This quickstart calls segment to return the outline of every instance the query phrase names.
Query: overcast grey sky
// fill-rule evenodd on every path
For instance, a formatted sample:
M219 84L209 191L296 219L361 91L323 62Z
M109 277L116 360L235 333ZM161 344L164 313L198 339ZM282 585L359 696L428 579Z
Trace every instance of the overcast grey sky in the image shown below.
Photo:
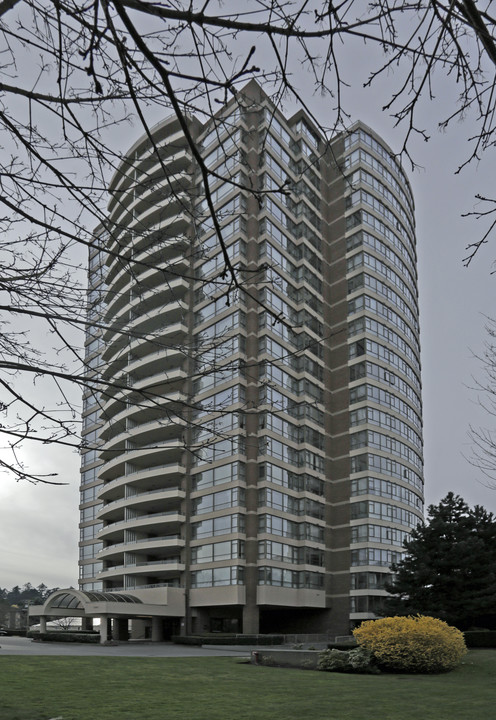
M453 172L468 155L467 140L473 129L471 117L442 134L435 129L437 122L454 101L454 92L442 86L436 101L424 108L426 125L432 129L430 143L416 142L412 147L415 159L423 168L409 174L413 187L417 210L423 379L426 503L436 503L450 490L461 494L469 504L482 504L489 510L496 511L496 490L487 489L481 473L467 462L464 456L470 454L468 426L489 425L491 420L479 408L476 392L470 389L473 375L482 379L481 364L473 355L483 351L485 315L496 317L494 279L491 272L496 252L496 238L481 250L469 268L463 268L464 247L473 239L481 236L482 226L473 219L461 219L461 213L473 210L475 192L496 196L494 158L486 156L479 166L472 165L456 177ZM50 587L77 585L78 498L79 458L76 453L51 446L40 446L31 449L30 459L37 472L51 472L56 468L68 485L59 487L18 483L2 479L0 486L0 586L9 587L29 581L35 585L44 582ZM381 108L388 85L386 81L371 91L362 90L365 67L356 59L350 64L353 86L348 102L354 119L361 119L379 132L394 150L399 147L402 135ZM138 127L128 132L123 148L130 146L142 132ZM313 99L312 104L320 116L327 111L325 101Z

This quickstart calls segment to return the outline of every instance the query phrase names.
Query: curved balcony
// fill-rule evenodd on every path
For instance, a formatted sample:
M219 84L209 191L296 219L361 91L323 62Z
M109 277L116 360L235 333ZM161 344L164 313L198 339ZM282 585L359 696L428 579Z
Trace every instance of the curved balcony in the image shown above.
M189 179L187 172L190 160L185 143L183 147L178 149L173 153L167 152L167 146L163 146L157 150L153 149L140 158L130 162L129 170L123 173L108 203L108 213L115 222L131 199L146 195L152 187L160 182L164 183L164 172L172 177L184 175Z
M186 303L181 300L175 300L164 304L152 307L142 313L131 315L131 320L129 324L129 331L136 334L147 334L154 331L164 325L168 326L180 322L182 318L186 316L187 308ZM105 333L103 339L106 340Z
M111 360L107 362L105 360L101 372L102 379L106 379L110 382L116 379L117 376L123 376L128 360L128 356L127 347L120 347L116 353L116 349L111 346L106 346L105 350L112 348L113 352L113 356Z
M156 152L151 151L150 155L142 159L141 164L136 170L143 178L138 178L144 182L144 180L150 181L155 178L163 177L164 170L172 176L186 175L189 178L188 172L191 161L191 157L189 149L184 140L185 147L177 149L170 155L170 143L158 147L158 158ZM177 137L181 138L178 132Z
M178 487L173 488L160 488L149 490L126 497L122 497L107 503L99 512L97 516L98 520L116 521L121 517L125 508L130 508L147 512L146 511L148 507L151 511L156 506L166 507L168 504L172 509L175 505L177 510L185 497L185 492Z
M162 397L178 391L183 388L188 374L181 367L174 370L160 372L153 376L148 376L141 379L133 379L132 384L133 390L138 391L155 396Z
M100 428L100 439L106 443L104 450L116 450L114 446L125 440L133 438L135 441L140 433L137 428L142 428L144 435L157 428L152 427L154 424L158 429L159 425L163 430L156 438L162 440L167 438L176 434L170 428L176 423L181 426L184 426L184 421L181 413L154 406L142 410L138 417L131 419L121 418L123 419L114 418L106 422L104 426ZM126 448L122 443L122 450Z
M130 485L136 490L143 492L165 489L175 487L179 487L182 479L185 473L185 468L177 463L171 463L167 465L143 468L138 470L133 470L126 475L106 483L99 494L99 499L108 500L124 498L125 486Z
M124 530L128 530L146 532L159 532L163 535L167 533L174 534L179 534L180 529L185 520L185 516L176 511L170 511L138 516L113 523L108 523L98 534L98 539L107 540L120 540L123 536Z
M113 414L109 412L101 414L101 418L106 422L101 431L101 435L102 439L114 435L113 426L118 425L121 433L128 427L145 423L151 420L161 420L164 418L173 418L178 419L182 417L182 410L184 406L184 397L181 393L177 392L169 392L166 396L147 400L143 398L131 398L127 392L125 399L130 401L133 399L133 404L124 404L122 408Z
M183 407L186 400L185 394L180 391L170 392L166 397L146 398L130 389L122 391L120 395L109 397L105 402L102 408L102 417L105 417L107 422L116 422L128 418L133 418L139 422L140 416L149 414L149 409L159 409L168 407L172 408L176 408L175 413L179 415L179 410Z
M152 208L168 212L171 207L188 207L191 201L190 197L191 179L185 171L180 170L175 173L171 173L166 180L162 177L157 177L152 183L150 178L141 183L137 181L129 188L128 192L122 191L119 205L115 205L114 211L109 215L112 225L126 227Z
M138 315L140 316L150 312L156 312L157 307L165 307L174 302L178 303L182 301L184 296L189 288L189 281L181 277L176 277L165 283L149 288L145 288L140 282L139 291L135 291L130 302L131 317Z
M140 200L135 204L134 213L127 209L116 221L112 220L115 229L109 249L119 257L110 256L109 268L113 262L118 261L121 255L121 248L130 246L131 242L123 242L122 234L128 235L132 234L133 240L132 245L133 249L140 248L145 240L149 243L150 234L160 230L165 231L167 236L172 238L173 234L167 230L172 225L177 224L181 217L190 225L192 213L190 193L181 190L177 195L157 198L152 204L151 200L145 203Z
M129 463L137 468L140 467L146 468L151 466L166 465L173 463L180 463L182 455L184 451L184 443L179 439L173 439L166 442L153 444L152 446L143 446L127 449L125 453L108 461L102 465L99 474L99 478L103 480L110 480L125 475L126 463Z
M160 369L163 372L177 367L183 365L184 359L184 351L180 348L164 348L158 351L140 356L133 354L128 357L129 362L127 370L135 378L151 377L159 373Z
M136 165L144 159L148 158L152 152L152 148L148 135L142 135L131 147L128 151L125 158L121 161L110 181L110 191L113 192L117 189L122 178L133 172ZM164 143L174 143L173 147L182 147L186 144L185 138L176 115L172 113L152 128L155 147L160 146Z
M134 381L126 376L116 379L114 385L108 386L102 394L105 399L101 415L105 419L107 427L103 436L111 437L119 431L124 433L125 427L123 423L115 430L111 429L117 422L116 417L124 418L127 409L134 405L137 413L142 417L135 417L132 426L146 422L152 417L157 422L165 418L169 423L172 417L176 421L181 422L181 410L184 406L185 400L183 390L187 376L186 372L180 368L175 370L161 372L154 376L148 377ZM128 418L133 413L129 411Z
M114 578L121 575L142 575L166 578L176 577L179 573L184 571L185 567L176 557L170 560L165 559L139 562L133 564L119 565L112 566L101 571L98 575L99 579Z
M169 217L157 217L149 222L145 233L141 227L134 228L135 237L133 245L134 252L137 253L147 249L150 244L150 236L159 235L163 240L165 246L176 252L182 247L189 243L186 234L191 226L191 213L179 210L174 214L170 214Z
M129 257L126 263L112 264L113 278L105 298L108 313L112 312L112 298L118 293L132 292L137 283L150 289L156 285L171 281L177 277L182 278L189 267L189 259L177 252L177 243L172 247L165 244L158 238L155 242L150 241L148 245L138 253L133 246L133 253L129 252ZM106 279L110 283L110 278Z
M149 554L156 553L161 553L164 558L167 555L178 555L185 545L185 541L178 535L165 535L151 538L143 538L128 542L121 542L113 544L105 548L98 553L97 559L112 559L115 563L121 560L124 564L124 553L145 553Z
M143 341L130 355L130 364L136 359L159 353L167 353L166 358L172 353L176 356L185 357L174 347L163 347L159 350L155 347L149 347L154 340L160 345L160 341L154 338L151 334L147 337L141 338L132 336L138 334L129 330L129 324L127 323L122 326L122 330L108 329L116 335L114 339L104 347L101 353L102 360L105 364L105 375L115 377L116 368L121 369L125 364L124 360L128 359L129 344L136 340ZM159 328L160 332L167 326Z
M175 251L171 254L171 248L165 247L158 243L156 247L148 247L134 256L134 263L136 267L136 276L142 288L151 289L165 283L170 287L170 283L177 279L184 280L184 275L187 271L191 260L182 253L180 254ZM134 278L130 278L132 284Z
M129 343L130 336L153 333L163 328L179 322L186 312L187 306L182 300L174 300L161 305L151 306L141 313L133 313L128 315L130 308L125 309L126 317L118 321L113 321L111 326L106 327L103 332L102 337L105 343L111 343L119 348ZM108 357L107 353L103 352L102 358Z
M123 427L122 423L116 423L108 424L108 431L105 437L105 445L102 450L103 457L107 457L109 453L126 452L129 447L128 442L150 445L162 442L171 438L181 437L186 423L182 418L165 413L162 417L152 419L147 422L131 424L131 420L127 422L127 427Z
M167 219L162 218L157 219L146 228L128 227L114 231L115 256L109 255L106 265L107 269L106 280L107 285L115 291L126 284L132 262L139 264L139 257L145 264L147 256L156 252L158 246L165 255L178 255L189 243L188 230L191 225L190 213L178 212Z
M185 397L182 392L183 384L182 380L187 376L183 370L178 370L174 373L164 373L160 376L161 380L158 383L156 378L147 378L134 382L125 374L110 381L110 385L102 393L102 399L104 403L102 407L102 416L109 420L113 419L116 415L123 412L128 405L138 404L141 408L145 407L162 406L168 402L176 403L180 406L184 401Z
M118 289L113 287L111 290L107 290L105 297L105 302L106 306L105 311L105 316L111 318L113 323L117 320L122 321L121 315L125 312L128 312L129 305L131 300L131 292L130 287L125 287Z
M183 342L187 332L187 327L182 321L178 321L171 325L164 325L155 329L154 335L148 334L142 337L132 339L129 348L132 355L141 356L147 355L160 350L169 350L179 345Z
M169 293L173 299L177 299L186 293L191 283L185 278L183 274L186 270L186 263L178 264L174 265L174 271L169 273L169 264L162 263L163 268L149 268L138 276L134 278L134 284L131 293L131 305L134 310L137 304L159 296L165 296ZM164 274L169 276L164 280Z
M109 189L112 194L108 204L108 213L114 212L117 204L122 196L129 192L129 188L136 187L136 177L140 175L146 177L154 173L156 168L163 171L164 164L172 172L177 172L181 169L186 169L190 161L186 140L181 130L179 129L163 142L155 144L161 161L157 158L157 151L149 146L145 152L133 157L132 153L128 154L127 159L123 161L112 178ZM173 148L173 153L169 152Z

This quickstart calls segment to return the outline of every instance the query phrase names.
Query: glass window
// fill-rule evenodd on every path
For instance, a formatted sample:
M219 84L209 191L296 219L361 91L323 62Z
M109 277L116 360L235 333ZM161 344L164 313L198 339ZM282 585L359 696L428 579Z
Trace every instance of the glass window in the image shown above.
M244 515L238 514L232 514L213 518L192 524L192 538L213 537L221 535L240 532L244 532L245 524L245 520Z
M234 585L244 585L244 567L233 566L231 567L223 567L194 571L191 574L191 583L193 588L213 586Z

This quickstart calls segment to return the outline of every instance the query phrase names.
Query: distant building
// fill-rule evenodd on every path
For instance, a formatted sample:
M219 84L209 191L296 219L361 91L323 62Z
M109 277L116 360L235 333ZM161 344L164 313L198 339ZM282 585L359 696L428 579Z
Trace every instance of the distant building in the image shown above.
M409 182L390 149L377 134L359 122L327 144L302 110L285 119L254 81L205 125L191 117L187 126L209 168L217 172L208 182L227 253L222 252L206 198L203 180L183 129L174 116L163 121L132 146L111 181L107 226L100 228L101 249L89 253L89 325L85 350L89 374L98 368L111 386L102 394L85 393L82 425L87 448L82 454L80 548L80 599L103 593L126 593L147 606L121 603L119 613L142 614L140 628L154 620L154 638L177 632L219 631L348 633L350 626L379 612L390 565L402 557L402 543L423 516L422 418L414 204ZM234 288L226 269L226 254L243 284ZM287 194L269 193L282 186Z
M25 608L20 608L14 605L10 606L1 604L0 609L0 628L12 630L22 629L26 629L27 611Z

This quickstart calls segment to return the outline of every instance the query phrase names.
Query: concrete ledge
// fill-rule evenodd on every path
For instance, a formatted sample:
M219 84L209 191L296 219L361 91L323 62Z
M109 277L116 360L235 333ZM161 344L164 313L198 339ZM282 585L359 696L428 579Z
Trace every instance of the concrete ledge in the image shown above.
M304 650L276 649L266 648L268 649L251 650L251 663L258 665L288 667L293 667L303 669L316 670L319 658L320 651L316 650Z

